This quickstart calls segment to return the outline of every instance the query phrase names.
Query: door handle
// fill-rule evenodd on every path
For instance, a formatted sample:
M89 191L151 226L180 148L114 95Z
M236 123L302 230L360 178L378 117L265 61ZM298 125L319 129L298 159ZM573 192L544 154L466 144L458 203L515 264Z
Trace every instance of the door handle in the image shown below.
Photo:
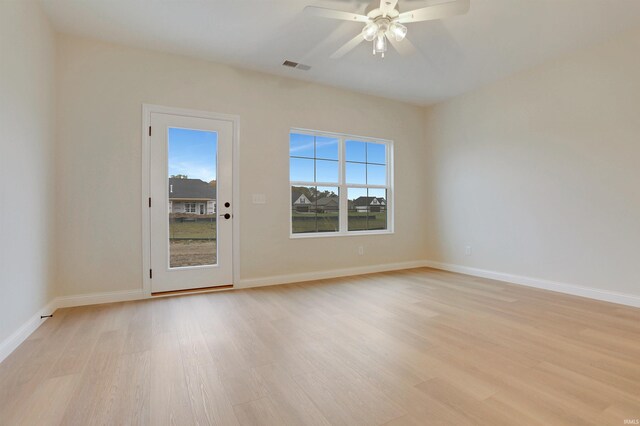
M226 213L223 215L221 214L220 216L225 218L226 219L230 219L231 217L232 216L228 213Z

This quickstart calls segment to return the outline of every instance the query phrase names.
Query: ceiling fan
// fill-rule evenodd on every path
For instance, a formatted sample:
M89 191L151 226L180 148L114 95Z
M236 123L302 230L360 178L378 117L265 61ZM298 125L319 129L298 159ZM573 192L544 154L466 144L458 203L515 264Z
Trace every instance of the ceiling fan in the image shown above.
M365 10L366 15L319 7L311 6L305 7L304 12L321 17L356 22L365 24L360 34L352 39L331 55L333 59L340 58L364 41L373 42L373 55L380 53L383 59L387 48L387 41L401 54L405 54L414 50L412 45L406 37L408 29L404 24L441 19L448 17L467 13L470 7L470 0L444 0L432 2L429 6L401 13L397 8L398 0L380 0L379 5L377 0L373 0L372 4Z

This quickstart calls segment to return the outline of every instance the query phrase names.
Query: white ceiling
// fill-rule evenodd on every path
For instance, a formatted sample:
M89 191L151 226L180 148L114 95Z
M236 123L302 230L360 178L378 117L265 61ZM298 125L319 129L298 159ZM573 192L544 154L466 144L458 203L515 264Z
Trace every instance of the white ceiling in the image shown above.
M314 5L362 13L370 0L40 0L57 31L116 42L128 45L182 54L267 72L321 83L424 105L430 104L465 92L550 59L568 51L603 40L615 34L640 25L640 0L472 0L470 13L444 20L410 24L408 37L420 52L405 58L392 51L383 59L372 55L370 45L366 42L339 60L329 59L330 54L360 31L363 24L330 20L302 14L305 5ZM313 66L309 72L286 68L281 65L285 58ZM400 11L423 7L430 1L418 0L399 0Z

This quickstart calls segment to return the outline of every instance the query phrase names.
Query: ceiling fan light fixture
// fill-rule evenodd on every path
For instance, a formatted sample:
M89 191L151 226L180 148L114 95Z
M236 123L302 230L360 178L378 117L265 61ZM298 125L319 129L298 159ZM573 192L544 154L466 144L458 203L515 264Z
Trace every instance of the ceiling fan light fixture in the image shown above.
M399 23L395 22L390 26L390 31L398 42L402 41L406 36L407 34L407 27Z
M360 34L356 35L330 56L336 60L352 50L365 40L373 43L373 54L380 53L383 58L386 51L388 41L402 55L413 53L415 49L412 44L407 38L407 28L402 24L439 20L453 16L466 14L470 8L471 0L444 0L430 1L428 6L400 13L398 6L398 0L371 0L372 4L365 9L366 15L321 7L311 6L306 6L303 11L320 17L360 23L364 24ZM407 39L402 45L397 43ZM378 8L376 1L381 1Z
M374 44L374 55L377 53L381 53L381 54L384 59L384 55L387 50L387 40L384 34L385 33L379 33L376 40Z
M373 41L377 35L379 30L379 25L374 22L369 22L363 29L362 34L363 38L367 41Z

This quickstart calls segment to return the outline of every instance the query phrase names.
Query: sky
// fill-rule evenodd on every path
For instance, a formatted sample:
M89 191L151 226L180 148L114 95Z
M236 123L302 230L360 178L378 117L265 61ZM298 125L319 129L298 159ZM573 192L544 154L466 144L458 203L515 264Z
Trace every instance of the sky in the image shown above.
M181 174L186 175L192 179L200 179L206 182L216 180L217 154L217 142L218 136L216 132L209 131L174 128L169 128L168 161L169 176Z
M168 156L169 160L169 176L182 174L194 179L200 179L206 182L216 180L217 152L217 132L176 128L169 128ZM305 135L292 133L290 137L290 175L292 181L298 181L336 183L336 187L324 188L337 192L338 176L338 138ZM386 145L352 140L346 140L346 174L347 184L359 184L386 185ZM384 189L366 189L350 188L348 198L353 199L359 196L384 196Z
M338 159L338 138L314 136L292 133L290 137L290 180L301 182L314 182L338 183L339 164ZM384 144L371 143L352 140L346 140L346 184L353 184L386 185L386 148ZM366 189L349 189L349 199L353 199L351 195L366 196ZM384 190L375 190L376 193L368 196L380 196L377 192L384 193Z

